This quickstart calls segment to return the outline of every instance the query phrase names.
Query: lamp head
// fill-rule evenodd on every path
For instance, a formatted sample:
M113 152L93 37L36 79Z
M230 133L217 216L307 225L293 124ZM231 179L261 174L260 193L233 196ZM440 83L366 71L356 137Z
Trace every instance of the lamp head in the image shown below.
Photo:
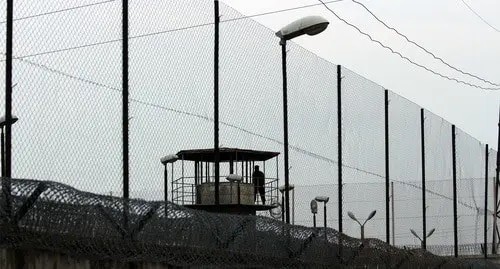
M431 236L435 231L435 228L434 228L430 231L429 232L427 236L427 238Z
M376 210L375 210L371 212L366 221L370 220L371 219L375 216L376 212Z
M283 193L285 190L286 189L284 185L280 186L278 188L281 193Z
M354 214L350 211L348 211L348 215L352 220L357 221L357 219Z
M282 193L286 190L290 191L294 189L295 186L293 184L289 184L287 189L285 185L283 185L278 187L279 191Z
M325 204L329 201L329 197L327 196L318 196L314 198L316 199L315 200L318 202L324 202Z
M7 125L6 117L5 116L1 116L0 119L0 127L5 127L3 126ZM11 115L11 120L10 124L13 124L18 121L18 117L14 116L16 115Z
M310 35L315 35L320 33L324 31L328 26L329 22L322 17L318 16L308 16L295 21L287 25L275 33L280 38L285 40L289 40L294 38L305 34Z
M312 215L313 214L317 214L318 210L318 206L316 200L312 199L314 200L311 200L310 205Z
M410 229L411 233L420 240L421 240L420 236L412 229Z
M172 154L165 156L160 159L161 163L165 165L168 163L172 163L178 160L178 156L175 154Z

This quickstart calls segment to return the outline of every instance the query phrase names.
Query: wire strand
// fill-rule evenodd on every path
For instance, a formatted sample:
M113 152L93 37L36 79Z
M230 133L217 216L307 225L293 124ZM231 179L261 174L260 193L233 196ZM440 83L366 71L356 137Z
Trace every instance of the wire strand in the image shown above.
M388 24L383 21L362 3L359 2L355 0L351 0L355 3L359 5L364 8L367 12L371 14L372 17L382 24L387 28L393 31L403 38L408 42L416 46L430 55L435 59L439 61L447 66L452 69L458 72L472 77L495 86L500 86L500 84L498 84L482 78L478 76L465 71L450 64L421 45L410 39L404 34L403 34L399 31L393 27L389 26Z
M500 90L500 88L486 87L481 86L474 84L452 77L442 74L421 64L415 62L410 59L399 52L384 44L380 41L375 39L370 35L364 32L358 27L355 25L350 23L336 14L333 10L329 8L327 4L321 0L317 0L323 4L323 6L333 14L333 15L346 24L355 29L361 34L369 38L373 42L388 50L392 53L397 55L401 58L412 64L425 70L433 74L446 79L452 81L472 87L481 89L486 90Z
M464 5L473 13L482 21L494 30L500 33L500 30L495 27L492 25L487 21L480 15L470 6L463 0L461 0Z
M105 0L107 1L103 1L89 4L72 7L63 9L55 10L37 14L27 16L23 17L14 18L13 21L18 21L23 20L40 17L64 12L76 10L88 7L104 4L112 2L114 2L117 0ZM5 21L1 21L0 24L4 24L7 22Z
M17 59L23 58L27 58L57 53L86 48L102 45L119 42L123 39L112 39L114 40L109 40L76 46L53 50L29 54L16 56ZM308 8L323 5L320 3L312 4L295 7L256 14L230 19L219 21L222 23L231 22L251 18L275 14ZM130 36L130 39L142 38L147 37L180 31L198 28L213 25L215 22L207 22L209 23L204 23L166 30L143 34L132 36ZM50 12L31 16L29 17L38 17L42 15L52 14L63 11L71 10L75 10L76 8L71 9L67 9ZM327 4L344 1L345 0L333 0L331 1L326 1ZM99 4L112 2L116 0L111 0L103 2L96 3L94 4ZM1 58L0 62L4 62L6 60ZM90 5L80 6L81 7L85 7Z

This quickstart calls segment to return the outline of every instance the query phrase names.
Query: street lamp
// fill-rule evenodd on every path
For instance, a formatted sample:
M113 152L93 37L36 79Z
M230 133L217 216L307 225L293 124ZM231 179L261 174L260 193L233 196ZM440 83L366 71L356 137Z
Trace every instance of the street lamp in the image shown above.
M364 241L364 227L367 222L375 216L376 212L376 210L373 210L368 217L363 223L362 225L360 221L358 221L358 220L353 213L349 211L348 214L348 215L351 219L355 221L360 225L361 229L361 240Z
M10 123L8 123L5 117L6 116L2 116L1 115L0 120L1 138L0 136L1 143L1 150L0 148L1 154L1 165L2 167L1 174L3 178L5 175L5 142L4 127L9 124L10 125L11 125L18 121L18 118L16 116L12 115Z
M313 227L316 228L316 215L318 210L318 206L316 200L312 199L314 200L311 200L310 204L311 210L312 215L313 213Z
M323 202L324 204L324 222L325 236L325 240L327 240L327 204L329 200L329 197L327 196L318 196L314 198L318 202Z
M167 201L168 201L168 172L167 165L168 163L172 163L172 171L173 169L173 163L178 160L178 156L174 154L169 154L171 155L167 155L161 158L160 161L164 166L164 200Z
M283 200L290 190L291 192L292 190L292 225L294 225L294 219L295 213L294 209L295 207L294 190L294 184L289 184L288 188L286 188L286 185L283 185L278 188L282 194L282 204L284 204L284 202ZM285 192L285 191L286 189L286 193L284 197L283 195Z
M285 187L285 190L288 190L289 182L289 173L288 169L289 165L288 161L288 120L287 97L287 83L286 60L286 41L305 34L308 35L315 35L320 33L326 29L329 23L326 19L318 16L309 16L293 22L284 27L276 33L276 36L280 38L280 44L282 48L282 62L283 84L283 102L284 146ZM289 196L288 191L285 194L286 223L290 223L289 204Z
M421 238L420 237L413 229L410 229L411 233L418 239L419 239L421 243L421 247L425 249L424 246L424 240ZM433 228L433 229L429 231L429 232L425 237L425 239L429 238L435 231L435 228Z

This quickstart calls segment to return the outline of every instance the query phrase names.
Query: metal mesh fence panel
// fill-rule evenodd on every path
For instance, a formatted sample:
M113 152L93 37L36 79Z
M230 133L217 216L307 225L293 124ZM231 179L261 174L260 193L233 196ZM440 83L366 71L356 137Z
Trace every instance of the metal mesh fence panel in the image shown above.
M425 133L426 171L426 179L427 183L426 188L429 192L436 193L426 196L427 212L427 232L435 228L434 234L428 238L427 244L430 251L435 251L435 246L448 245L451 252L439 253L434 253L440 255L453 255L453 247L454 242L453 237L453 195L452 172L452 147L451 124L429 111L424 110L425 119L424 123Z
M118 41L120 35L121 11L118 2L99 3L88 1L62 3L58 1L47 1L43 3L32 3L15 1L14 25L13 100L13 114L21 119L13 126L13 175L69 183L83 190L101 193L120 193L121 189L120 103L121 46L119 42L105 42L111 39ZM3 101L1 109L5 109Z
M459 244L473 244L478 245L482 243L482 227L484 227L484 201L485 197L484 193L485 163L485 149L483 144L468 135L461 130L457 130L457 135L456 139L457 147L457 199L461 202L458 205L458 236ZM463 249L461 254L471 254L465 253Z
M132 1L130 8L130 36L130 83L131 87L130 102L130 157L131 197L152 200L161 200L164 196L163 167L159 158L169 154L174 154L183 149L213 147L213 25L212 4L208 1ZM173 174L174 179L180 175L180 169Z
M421 176L422 171L420 133L420 108L415 104L389 91L389 140L391 181L394 181L394 191L395 199L402 197L408 197L401 202L395 205L395 216L404 216L407 222L395 222L395 231L396 235L395 242L396 245L404 245L414 241L414 236L410 233L410 229L415 230L418 234L422 234L422 228L421 219L422 215ZM411 181L411 185L404 184Z
M385 143L384 124L384 89L378 85L345 68L342 68L342 151L342 162L344 166L343 173L343 182L348 183L360 182L371 183L385 182L385 152L384 147ZM350 210L362 222L375 209L378 215L372 220L373 226L379 229L370 235L385 241L385 187L362 189L363 186L369 187L373 185L358 185L359 188L351 189L345 188L343 192L343 216L345 227L344 234L356 234L359 228L357 223L349 218L347 214ZM374 202L369 204L362 202L371 198Z

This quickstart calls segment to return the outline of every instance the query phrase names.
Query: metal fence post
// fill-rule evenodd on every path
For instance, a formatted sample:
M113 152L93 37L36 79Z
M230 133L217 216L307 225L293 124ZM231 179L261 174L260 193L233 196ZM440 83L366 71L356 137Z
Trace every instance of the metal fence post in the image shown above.
M219 206L219 199L220 163L219 140L219 65L219 25L220 21L219 10L219 0L214 0L214 17L215 21L214 46L214 159L215 189L214 196L215 194L215 204Z
M496 173L495 179L494 182L494 204L493 225L493 229L492 254L497 254L497 233L498 231L497 222L499 206L498 197L498 188L500 183L499 179L500 163L500 108L499 111L498 132L497 140Z
M389 145L389 108L388 91L386 88L384 93L385 121L385 176L386 208L386 243L390 245L390 207L389 209L390 199L389 186L390 181L389 172L390 172L389 165L390 158Z
M6 54L5 87L5 150L3 158L4 158L4 163L2 163L2 168L3 174L2 185L5 201L5 214L10 217L12 215L11 200L11 165L12 155L11 157L12 149L12 131L11 127L12 117L12 74L13 30L13 16L14 6L13 0L7 0L6 29Z
M338 208L339 228L339 232L341 235L343 231L342 222L342 209L343 205L342 200L342 187L343 189L342 182L342 103L341 82L342 78L341 77L341 65L337 65L337 99L338 133Z
M426 226L426 187L425 183L426 183L425 160L425 114L424 116L425 111L422 107L420 112L421 120L421 150L422 172L422 217L423 215L422 224L422 248L426 250L426 241L427 237Z
M122 125L123 169L123 185L124 211L124 227L127 232L128 230L128 210L129 188L129 109L128 105L129 91L129 61L128 57L129 49L129 34L128 30L129 18L128 0L122 0L122 89Z
M489 156L489 146L490 145L486 144L485 149L485 182L484 207L484 257L486 260L488 256L487 249L487 233L488 205L488 172L489 166L488 168Z
M458 258L458 230L457 225L458 227L457 220L458 216L457 215L457 198L456 165L456 129L455 125L452 125L452 155L453 177L453 216L454 228L454 256Z
M343 226L342 209L343 205L342 200L342 188L343 190L342 181L342 100L341 83L342 79L341 74L341 65L337 65L337 105L338 135L337 139L338 145L338 211L339 231L338 229L339 235L339 242L338 255L342 260L343 251L342 240Z

